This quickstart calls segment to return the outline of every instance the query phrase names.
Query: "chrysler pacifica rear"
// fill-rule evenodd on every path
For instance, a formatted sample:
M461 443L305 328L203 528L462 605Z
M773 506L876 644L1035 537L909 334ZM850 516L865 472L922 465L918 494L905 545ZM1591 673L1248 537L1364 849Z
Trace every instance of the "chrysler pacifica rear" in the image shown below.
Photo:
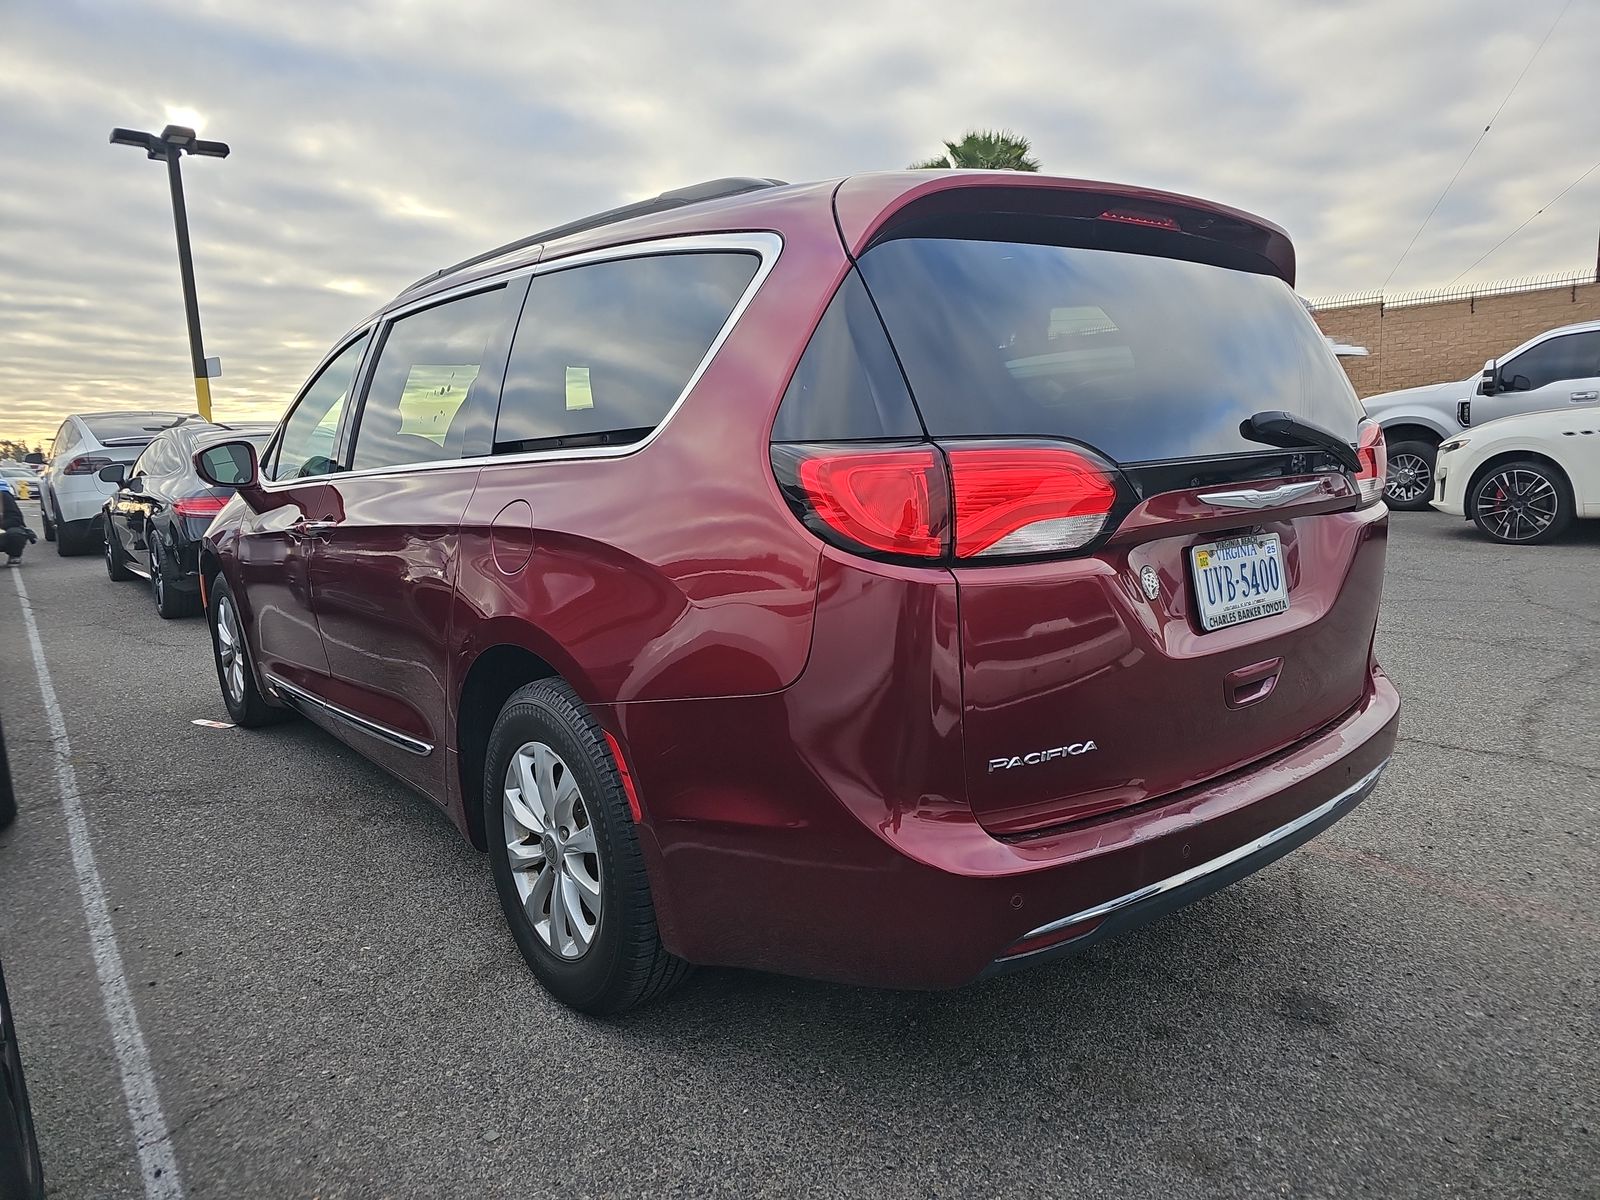
M872 985L939 988L1068 954L1219 888L1309 840L1370 794L1394 746L1399 699L1372 655L1386 540L1384 443L1292 289L1294 253L1283 231L1253 216L1188 197L1094 182L939 171L862 176L819 184L721 180L544 232L425 278L338 342L259 458L247 442L210 447L197 465L237 494L210 529L202 566L220 684L234 721L254 726L300 712L429 797L488 855L511 933L535 974L566 1004L611 1013L664 993L695 963L743 966Z

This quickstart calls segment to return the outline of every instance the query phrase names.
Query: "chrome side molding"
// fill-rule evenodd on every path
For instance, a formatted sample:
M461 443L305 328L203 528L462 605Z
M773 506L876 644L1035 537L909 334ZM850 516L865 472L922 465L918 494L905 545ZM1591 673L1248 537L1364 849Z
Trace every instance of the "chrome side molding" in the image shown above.
M1321 480L1310 480L1264 489L1250 488L1202 494L1198 497L1201 501L1215 506L1234 509L1257 510L1279 506L1305 497L1321 489Z
M309 706L359 730L415 755L428 756L434 751L433 745L353 713L292 684L269 672L264 672L267 688L297 707Z

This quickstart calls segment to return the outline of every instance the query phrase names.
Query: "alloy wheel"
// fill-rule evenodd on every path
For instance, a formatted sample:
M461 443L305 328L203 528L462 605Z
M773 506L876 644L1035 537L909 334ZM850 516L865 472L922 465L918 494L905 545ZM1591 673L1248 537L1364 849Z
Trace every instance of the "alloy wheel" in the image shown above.
M150 569L155 602L159 610L165 608L165 584L160 560L159 543L155 535L152 535L150 550Z
M242 633L234 606L229 596L223 595L217 601L217 652L223 668L223 675L229 698L235 705L243 703L245 687L243 641Z
M533 741L521 745L508 762L503 789L503 828L513 882L529 920L545 945L561 959L573 960L583 957L594 941L602 911L602 878L594 827L575 774L556 751L543 742Z
M1487 529L1497 537L1508 542L1527 541L1537 537L1551 526L1558 512L1559 496L1552 482L1540 473L1521 468L1508 468L1495 473L1480 483L1477 492L1477 514Z
M1419 455L1408 453L1401 453L1388 460L1388 476L1386 493L1390 499L1399 502L1411 502L1431 493L1433 489L1433 472L1429 463Z

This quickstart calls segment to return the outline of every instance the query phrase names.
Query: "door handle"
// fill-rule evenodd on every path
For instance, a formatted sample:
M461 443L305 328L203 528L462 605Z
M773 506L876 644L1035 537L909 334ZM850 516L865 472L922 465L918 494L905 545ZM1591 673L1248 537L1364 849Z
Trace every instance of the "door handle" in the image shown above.
M1573 402L1577 402L1594 401L1600 398L1600 393L1595 390L1572 392L1569 396Z
M303 519L297 520L286 528L286 532L292 537L299 538L324 538L336 527L337 522L324 520L314 521L308 521Z

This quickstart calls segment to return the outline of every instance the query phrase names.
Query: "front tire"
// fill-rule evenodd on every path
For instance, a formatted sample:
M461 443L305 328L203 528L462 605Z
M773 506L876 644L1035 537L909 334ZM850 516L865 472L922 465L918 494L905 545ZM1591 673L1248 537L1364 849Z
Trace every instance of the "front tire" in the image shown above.
M114 582L122 582L133 578L132 572L128 570L121 551L119 540L112 531L108 529L104 541L104 560L109 579Z
M201 611L201 601L198 593L180 592L167 577L167 560L161 549L161 539L159 531L152 529L149 534L150 540L151 588L156 609L162 620L196 616Z
M1408 440L1394 443L1387 448L1388 468L1385 489L1385 501L1391 509L1402 511L1422 511L1430 509L1430 500L1433 495L1438 446L1426 441Z
M1473 483L1467 502L1468 514L1486 536L1501 544L1526 545L1546 543L1559 536L1573 519L1575 507L1570 485L1564 474L1550 464L1532 459L1506 461L1492 467Z
M233 722L240 727L255 728L280 722L292 714L286 710L269 705L260 691L251 662L238 606L224 577L219 573L213 581L208 615L216 669L226 708Z
M483 790L483 816L496 888L511 931L530 969L554 997L575 1010L596 1015L616 1014L665 995L689 973L689 965L666 950L660 939L642 855L622 781L599 725L566 682L543 679L517 690L502 708L488 743Z

